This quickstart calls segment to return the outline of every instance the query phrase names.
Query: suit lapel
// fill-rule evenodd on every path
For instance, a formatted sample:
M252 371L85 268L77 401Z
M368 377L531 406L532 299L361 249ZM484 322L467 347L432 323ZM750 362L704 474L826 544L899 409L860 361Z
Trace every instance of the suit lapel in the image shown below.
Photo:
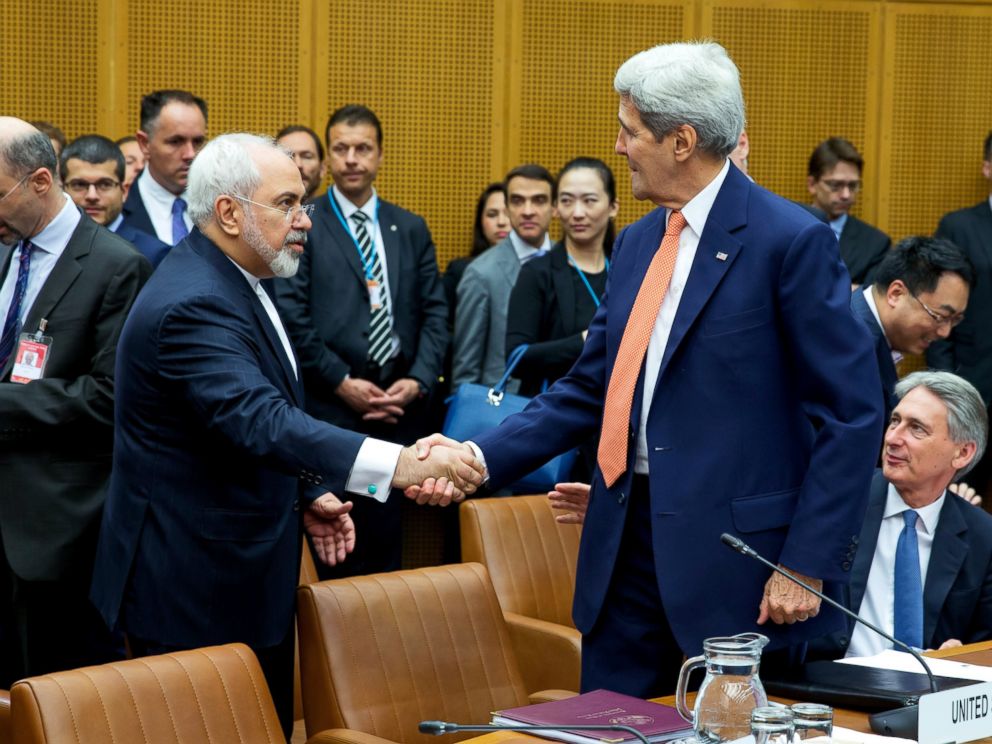
M23 328L27 332L32 332L38 328L41 320L49 317L51 312L73 284L82 270L79 261L89 254L93 239L98 229L95 223L83 216L69 240L64 251L58 259L25 319ZM53 336L61 330L52 326L49 330Z
M271 351L278 361L292 398L292 402L298 406L302 403L299 379L294 372L287 356L286 350L281 341L277 332L259 298L251 297L253 310L258 321L263 330ZM268 292L264 282L260 283L262 291L265 291L273 305L278 308L273 299L272 293ZM292 343L290 347L297 365L297 369L301 371L299 360L295 358L295 354L292 350Z
M402 264L401 240L398 226L396 222L396 215L392 205L383 201L380 197L379 202L378 227L382 234L390 294L394 307L397 299L398 287L405 268Z
M859 540L859 544L852 567L849 585L850 597L850 609L857 613L862 602L876 547L888 491L888 482L882 477L880 472L876 472L871 487L868 506Z
M572 273L576 270L569 265L567 252L562 242L552 251L552 268L551 277L559 311L565 308L572 308L572 313L570 318L561 317L562 324L569 330L569 334L585 329L579 327L578 317L579 309L575 300L573 277Z
M330 204L331 192L330 191L318 200L315 212L316 223L321 227L321 232L329 236L328 245L315 245L313 240L310 241L311 250L326 251L330 254L336 251L340 257L351 270L364 288L366 284L366 278L356 244L351 234L343 225ZM328 257L334 265L338 263L334 260ZM316 254L312 260L320 260Z
M497 246L494 250L498 251L495 257L499 259L498 263L500 270L505 278L511 290L515 284L519 271L520 263L512 243L508 237L503 243Z
M967 521L961 512L963 505L958 503L959 496L946 492L931 550L924 593L924 627L923 638L925 645L932 639L936 628L936 624L948 593L955 580L968 552L968 545L966 537L968 529Z

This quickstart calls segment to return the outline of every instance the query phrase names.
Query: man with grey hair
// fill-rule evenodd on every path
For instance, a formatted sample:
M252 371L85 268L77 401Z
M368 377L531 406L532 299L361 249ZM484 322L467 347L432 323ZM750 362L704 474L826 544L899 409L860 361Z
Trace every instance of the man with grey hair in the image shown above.
M113 474L98 547L92 597L107 623L127 631L132 650L139 655L239 641L256 651L287 735L292 726L294 592L300 565L301 524L310 532L319 557L330 565L343 561L356 543L349 502L342 504L331 492L383 500L391 491L439 477L445 492L432 502L445 504L481 483L480 467L469 454L439 449L429 461L417 460L412 447L403 448L321 422L303 412L299 365L262 278L293 275L311 223L302 179L291 158L268 138L231 133L206 144L191 167L187 192L189 212L197 227L162 262L138 300L120 338Z
M988 425L986 408L977 390L966 380L948 372L926 371L909 374L895 386L899 400L887 429L881 470L876 472L856 556L844 598L848 608L913 647L927 650L992 639L992 516L950 494L947 486L970 470L986 449ZM813 652L834 657L874 655L889 646L883 638L852 621L847 628L813 644Z
M848 311L849 283L830 229L800 208L750 182L728 159L746 122L737 68L716 43L683 43L659 46L630 58L616 73L620 128L615 150L629 161L633 194L660 207L622 232L616 241L606 296L590 326L582 355L570 372L520 413L474 441L497 488L601 431L599 450L580 550L573 617L583 636L583 690L602 687L644 697L671 692L684 654L699 654L704 638L749 631L768 634L772 649L797 644L841 626L840 613L820 612L818 599L756 562L744 560L721 545L721 532L736 533L769 558L811 583L846 581L864 508L881 426L881 396L868 333ZM421 443L421 452L446 441L436 436Z
M129 243L86 218L59 187L55 154L48 136L20 119L0 116L0 245L0 379L0 611L0 688L19 678L110 660L114 648L88 597L96 536L110 471L116 344L127 314L152 267Z

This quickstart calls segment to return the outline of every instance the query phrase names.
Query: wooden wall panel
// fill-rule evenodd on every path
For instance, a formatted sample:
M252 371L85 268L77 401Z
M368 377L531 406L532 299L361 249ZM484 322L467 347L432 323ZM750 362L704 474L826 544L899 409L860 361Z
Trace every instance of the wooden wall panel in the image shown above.
M901 3L885 7L885 84L882 96L881 138L884 188L881 193L879 223L896 239L913 234L928 234L935 229L940 217L949 211L976 203L989 194L989 183L981 177L982 143L992 127L992 8L933 4Z
M740 68L744 90L751 147L749 172L760 184L791 199L809 201L806 185L807 162L814 147L829 136L841 136L852 141L865 158L865 188L854 211L873 221L877 179L877 102L880 14L879 4L859 2L828 2L748 0L704 0L702 34L722 43Z

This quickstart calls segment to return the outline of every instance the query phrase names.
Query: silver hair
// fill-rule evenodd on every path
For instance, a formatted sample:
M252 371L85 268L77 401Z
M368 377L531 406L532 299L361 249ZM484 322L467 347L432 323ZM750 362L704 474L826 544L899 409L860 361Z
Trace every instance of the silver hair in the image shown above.
M267 136L242 133L230 133L219 136L207 143L196 156L190 168L186 193L187 209L192 221L202 229L214 218L214 205L219 196L236 194L250 198L263 181L252 156L252 149L277 149L273 139Z
M976 446L975 455L969 464L957 472L956 478L960 478L972 469L981 458L986 448L988 432L988 416L985 404L976 388L970 383L959 376L949 372L932 370L914 372L901 379L895 386L895 393L900 400L913 389L922 386L942 401L947 409L947 420L949 437L956 443L974 442Z
M738 69L720 44L709 41L697 41L660 45L634 55L621 65L615 76L614 85L617 94L629 98L638 111L644 123L658 141L684 123L692 126L698 134L700 150L724 159L736 148L740 134L745 128L744 102Z

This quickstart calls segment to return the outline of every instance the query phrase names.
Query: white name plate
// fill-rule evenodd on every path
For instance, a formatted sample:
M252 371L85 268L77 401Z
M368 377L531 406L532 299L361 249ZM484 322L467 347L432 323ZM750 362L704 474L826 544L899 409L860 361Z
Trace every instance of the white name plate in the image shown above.
M967 742L992 735L992 681L920 696L919 711L918 740L920 744L943 744L947 742Z

